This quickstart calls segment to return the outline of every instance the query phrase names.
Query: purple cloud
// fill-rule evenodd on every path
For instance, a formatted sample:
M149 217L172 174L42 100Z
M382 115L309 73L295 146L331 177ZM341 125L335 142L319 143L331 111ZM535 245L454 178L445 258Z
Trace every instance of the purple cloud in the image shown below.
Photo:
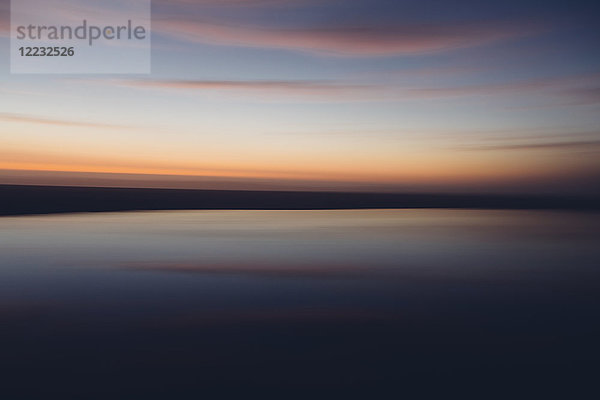
M335 26L320 26L293 28L278 28L262 26L254 26L208 21L193 21L182 18L172 18L154 20L153 28L155 32L179 39L205 44L267 48L304 51L315 53L355 56L378 56L428 53L481 45L502 40L525 36L539 31L539 27L519 26L497 22L477 23L471 22L447 24L396 24L392 25L380 24L362 24Z

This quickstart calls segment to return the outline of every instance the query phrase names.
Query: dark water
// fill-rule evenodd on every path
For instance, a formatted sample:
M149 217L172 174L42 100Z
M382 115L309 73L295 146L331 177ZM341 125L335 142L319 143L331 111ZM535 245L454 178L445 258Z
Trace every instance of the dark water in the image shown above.
M344 398L353 393L366 398L436 398L470 392L486 399L505 392L511 398L535 398L563 392L573 398L598 398L600 373L600 214L534 211L402 210L371 210L363 211L220 211L152 212L14 217L0 219L0 389L7 399L84 398L214 398L238 392L238 398L267 390L282 393L280 399L306 392L305 398Z

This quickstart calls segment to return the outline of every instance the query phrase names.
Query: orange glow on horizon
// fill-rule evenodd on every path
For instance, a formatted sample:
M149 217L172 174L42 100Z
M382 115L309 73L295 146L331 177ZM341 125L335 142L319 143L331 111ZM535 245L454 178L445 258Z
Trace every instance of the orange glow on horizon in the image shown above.
M342 183L369 183L386 185L403 184L468 184L518 182L528 178L537 177L546 177L551 174L546 170L537 170L533 168L525 174L523 170L516 169L508 171L488 168L475 171L467 167L444 168L438 165L421 166L418 170L414 169L403 172L371 173L366 174L354 173L348 173L344 174L331 172L316 173L295 171L246 171L240 170L159 168L148 166L130 166L124 167L106 165L102 166L71 164L47 164L31 162L0 162L0 170L26 171L31 172L100 173L124 175L137 175L150 177L157 176L176 178L178 177L197 178L210 177L232 179L270 179L288 181L303 181L326 182L336 181Z

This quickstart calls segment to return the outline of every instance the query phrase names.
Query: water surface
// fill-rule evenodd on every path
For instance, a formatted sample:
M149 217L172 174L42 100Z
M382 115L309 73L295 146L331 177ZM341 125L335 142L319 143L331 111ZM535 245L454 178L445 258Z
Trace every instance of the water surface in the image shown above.
M2 375L16 395L92 396L191 396L213 388L305 388L317 390L361 390L393 392L435 386L431 382L504 382L504 388L518 388L530 382L567 383L571 391L594 381L597 368L600 306L600 214L534 211L416 210L339 211L185 211L55 215L0 218L0 341ZM483 386L492 393L494 385Z

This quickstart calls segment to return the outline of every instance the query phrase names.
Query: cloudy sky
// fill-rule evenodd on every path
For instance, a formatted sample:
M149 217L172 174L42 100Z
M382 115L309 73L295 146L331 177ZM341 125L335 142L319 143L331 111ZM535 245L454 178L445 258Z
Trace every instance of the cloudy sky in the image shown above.
M120 186L455 191L544 192L589 193L600 186L600 29L597 22L599 7L583 2L512 0L497 2L474 1L394 0L153 0L151 75L10 75L9 44L9 0L0 0L0 155L0 183L89 184Z

